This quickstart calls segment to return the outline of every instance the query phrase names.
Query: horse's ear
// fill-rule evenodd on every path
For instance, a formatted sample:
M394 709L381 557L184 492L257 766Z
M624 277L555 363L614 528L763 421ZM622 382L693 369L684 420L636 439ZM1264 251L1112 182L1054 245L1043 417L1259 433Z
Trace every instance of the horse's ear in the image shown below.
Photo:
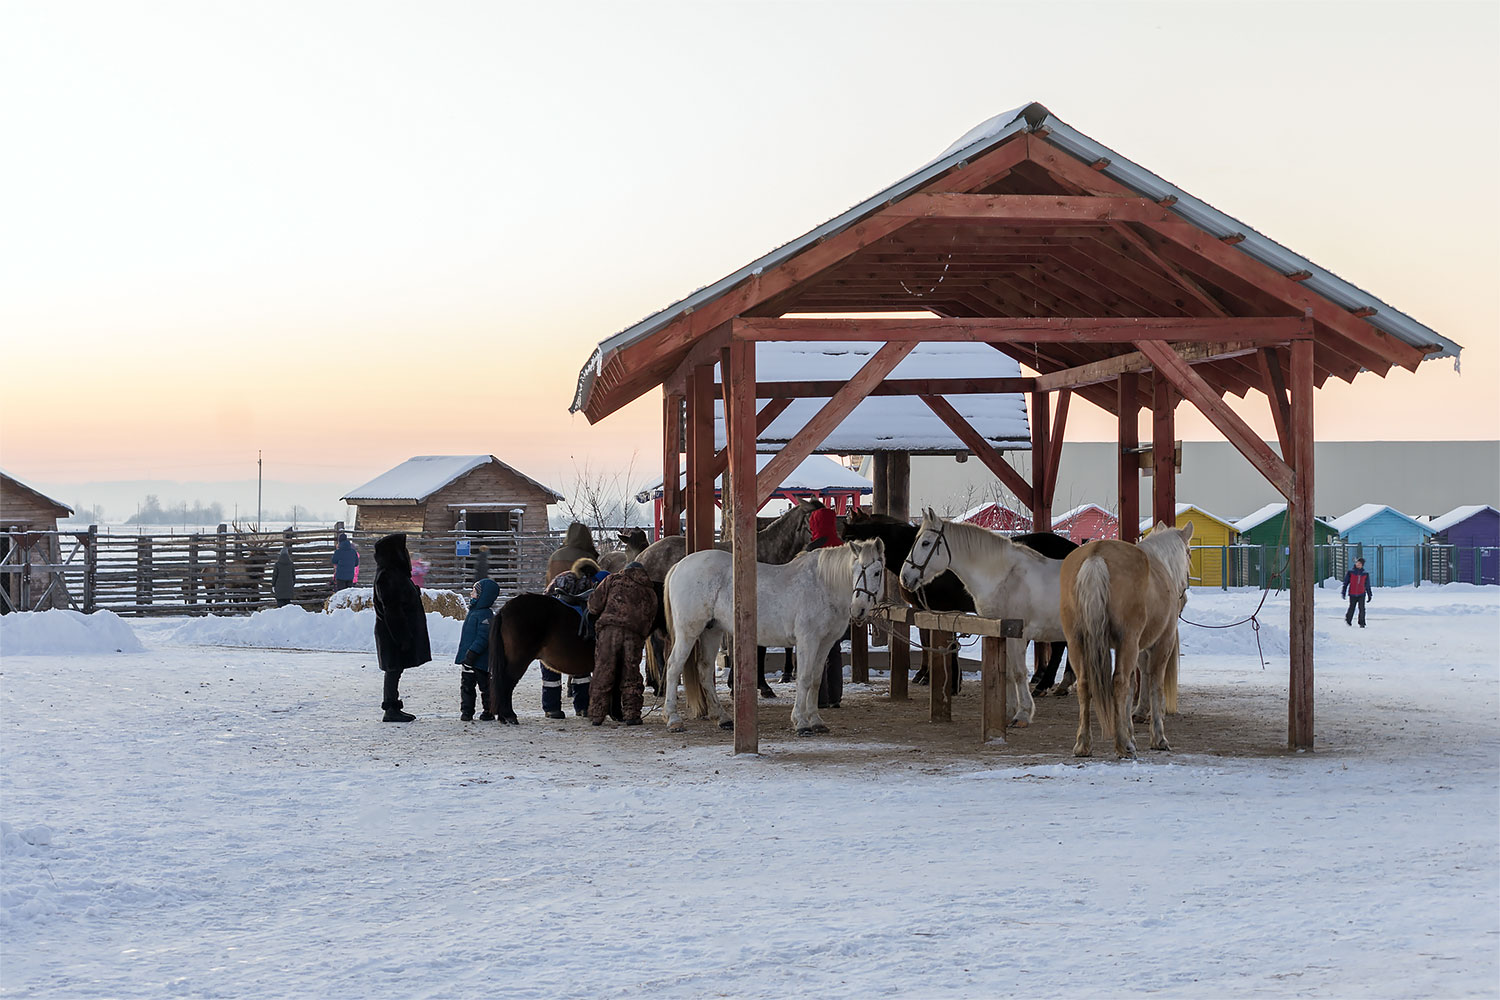
M1188 543L1192 539L1194 532L1194 527L1193 522L1189 520L1180 531L1183 542Z

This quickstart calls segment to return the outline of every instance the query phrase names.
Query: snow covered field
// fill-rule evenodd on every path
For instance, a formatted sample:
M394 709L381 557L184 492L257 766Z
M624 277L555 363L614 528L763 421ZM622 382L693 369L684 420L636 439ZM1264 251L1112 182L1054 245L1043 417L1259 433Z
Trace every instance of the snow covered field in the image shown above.
M1500 588L1457 586L1377 591L1367 630L1345 628L1336 589L1318 592L1317 752L1284 754L1286 595L1270 599L1261 636L1270 665L1263 671L1249 629L1184 632L1182 724L1218 705L1253 706L1267 751L1224 757L1203 737L1133 762L1075 761L1053 727L1013 732L1009 747L955 750L924 722L866 741L830 712L833 736L803 740L763 724L760 757L731 757L728 736L698 721L685 736L667 736L657 711L637 730L542 720L535 669L517 694L521 728L458 721L457 623L432 618L435 663L405 674L403 691L416 723L381 725L369 611L311 615L290 607L245 619L81 620L61 612L0 618L0 995L22 997L493 997L1496 996L1500 978ZM1194 591L1187 617L1226 622L1253 609L1259 593ZM890 718L881 673L870 687L850 686L843 712ZM1073 702L1047 699L1038 710L1066 718Z

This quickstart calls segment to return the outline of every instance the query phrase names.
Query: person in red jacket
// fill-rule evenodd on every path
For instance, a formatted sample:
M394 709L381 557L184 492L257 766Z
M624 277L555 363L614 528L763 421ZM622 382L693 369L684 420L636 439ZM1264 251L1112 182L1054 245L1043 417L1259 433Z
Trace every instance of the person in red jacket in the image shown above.
M1369 575L1364 567L1364 558L1357 558L1352 569L1346 573L1341 594L1349 599L1349 607L1345 617L1346 625L1351 625L1357 609L1360 628L1366 628L1366 604L1372 597Z

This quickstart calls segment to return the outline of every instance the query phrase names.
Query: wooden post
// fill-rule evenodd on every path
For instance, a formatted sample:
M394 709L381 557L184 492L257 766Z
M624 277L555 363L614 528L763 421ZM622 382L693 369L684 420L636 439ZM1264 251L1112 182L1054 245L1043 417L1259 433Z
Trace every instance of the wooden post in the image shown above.
M956 636L952 632L933 630L929 633L934 651L929 657L930 722L952 722L952 697L948 673L949 663L953 662L953 669L958 669L956 658L948 652Z
M888 496L887 491L889 460L890 452L878 450L872 454L872 475L874 490L871 501L871 513L880 514L888 513Z
M1176 523L1175 465L1174 460L1175 436L1175 410L1178 400L1177 391L1160 371L1153 370L1153 499L1152 524L1163 523L1170 527Z
M890 671L890 698L894 701L906 701L909 697L910 643L910 626L905 624L892 625L888 638L888 651Z
M729 473L724 495L733 495L733 561L734 617L734 753L758 753L757 621L756 530L757 493L755 388L756 382L755 343L734 340L726 351L729 366L722 376L726 389L726 445L729 461ZM813 669L816 665L803 663L803 669Z
M982 640L981 691L981 741L988 743L993 739L1005 743L1006 715L1006 672L1007 668L1006 651L1006 639L985 635Z
M1120 541L1135 542L1139 537L1140 507L1140 475L1139 454L1136 450L1139 446L1138 415L1139 411L1138 380L1137 372L1123 373L1118 377L1117 388L1119 462L1118 475L1118 512Z
M1031 392L1031 422L1032 452L1031 456L1032 490L1031 512L1032 516L1032 531L1049 531L1051 526L1050 499L1047 492L1050 433L1050 411L1049 392Z
M660 505L662 523L661 536L678 534L681 530L681 515L683 508L683 493L680 481L682 472L681 463L684 398L682 394L667 393L664 398L664 415L663 492Z
M712 365L699 365L688 373L687 414L688 447L687 456L688 473L687 490L687 548L689 552L699 551L713 546L714 490L712 470L713 458L713 408L714 386Z
M854 623L851 627L851 683L869 684L869 653L868 648L869 626L862 623Z
M92 614L96 609L96 597L98 562L98 524L91 524L88 531L86 543L87 547L84 581L84 605L83 610L85 614Z
M910 453L905 451L886 453L886 472L884 502L884 514L906 520L910 518ZM911 628L908 624L893 625L889 635L887 648L890 671L890 697L902 701L909 699L910 642ZM894 581L887 582L894 587ZM894 568L899 573L899 566Z
M1290 382L1291 435L1294 451L1294 496L1288 510L1290 522L1290 637L1289 743L1293 749L1311 749L1314 744L1314 624L1313 611L1315 576L1314 553L1314 430L1313 407L1314 376L1313 345L1312 341L1298 340L1291 345Z

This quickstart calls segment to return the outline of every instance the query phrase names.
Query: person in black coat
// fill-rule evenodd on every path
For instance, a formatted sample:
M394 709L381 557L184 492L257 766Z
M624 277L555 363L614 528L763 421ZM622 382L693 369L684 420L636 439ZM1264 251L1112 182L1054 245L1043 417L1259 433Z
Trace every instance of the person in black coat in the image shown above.
M432 658L425 614L420 593L411 577L411 560L406 545L406 533L394 533L383 537L375 545L376 568L373 584L373 594L376 617L374 631L378 661L384 676L383 722L411 722L415 716L404 712L398 689L401 671L429 662Z

